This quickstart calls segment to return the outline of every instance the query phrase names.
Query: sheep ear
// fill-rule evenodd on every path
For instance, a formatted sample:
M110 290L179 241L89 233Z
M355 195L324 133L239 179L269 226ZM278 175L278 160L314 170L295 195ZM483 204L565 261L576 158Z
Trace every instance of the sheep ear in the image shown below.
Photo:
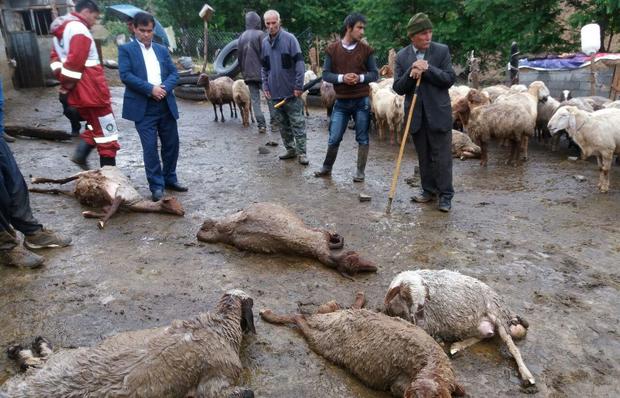
M572 131L576 131L576 120L575 115L573 112L569 111L569 122L568 120L569 127L571 130Z
M397 285L389 290L386 295L384 300L384 304L386 308L392 300L400 293L401 285Z
M253 310L252 312L253 305L253 301L250 297L242 301L241 327L243 332L251 332L254 334L256 334L253 318Z

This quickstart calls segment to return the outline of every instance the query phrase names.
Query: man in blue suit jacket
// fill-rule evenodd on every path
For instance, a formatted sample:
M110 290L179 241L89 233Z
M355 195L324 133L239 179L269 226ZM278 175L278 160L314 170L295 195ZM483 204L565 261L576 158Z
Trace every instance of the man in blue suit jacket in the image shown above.
M164 188L176 191L185 192L188 188L179 184L176 174L176 167L179 149L179 140L176 120L179 116L173 89L178 81L178 72L166 48L153 42L154 17L142 12L135 15L133 21L136 40L119 47L119 66L120 78L126 86L124 98L122 117L134 121L141 140L146 174L153 201L162 200ZM161 142L162 167L157 149L157 139L159 135Z

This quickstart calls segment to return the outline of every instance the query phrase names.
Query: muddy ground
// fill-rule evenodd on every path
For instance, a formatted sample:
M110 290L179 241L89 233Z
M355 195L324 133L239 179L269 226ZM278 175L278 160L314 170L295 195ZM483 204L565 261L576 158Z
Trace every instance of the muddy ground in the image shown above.
M383 215L397 147L373 140L365 184L352 183L356 146L351 131L346 134L331 180L313 178L325 155L327 122L324 111L314 107L307 123L309 167L276 159L281 146L259 155L258 147L280 136L256 134L256 128L243 129L238 119L215 124L211 105L179 100L181 148L178 172L182 182L190 185L190 192L178 195L187 210L184 219L163 215L125 214L113 218L104 231L98 230L94 220L80 217L81 206L70 198L32 193L31 200L36 215L45 225L73 236L72 247L44 252L48 264L36 272L0 267L0 347L14 341L27 342L37 335L47 336L59 347L92 345L121 331L155 327L211 309L224 290L239 287L254 297L257 335L245 338L241 358L246 370L240 383L253 389L258 397L385 397L313 353L295 330L264 323L257 314L263 307L291 313L333 299L348 306L357 290L365 290L371 309L379 306L391 279L400 271L423 268L456 270L483 280L502 294L515 311L527 317L531 326L527 338L518 344L526 363L537 379L537 389L522 390L514 361L497 341L478 344L453 359L453 367L470 397L508 397L529 394L536 397L611 397L620 394L619 378L620 238L620 167L612 168L610 194L596 192L598 173L595 163L568 160L566 147L556 154L537 144L531 145L529 162L518 168L505 166L500 158L508 154L506 149L491 147L489 167L482 170L476 161L454 161L455 196L451 214L440 213L431 205L415 205L409 201L414 189L402 181L412 174L416 155L408 148L391 217ZM344 235L348 247L359 250L377 262L380 272L349 281L314 260L244 253L230 247L199 243L194 236L205 218L230 213L258 201L280 202L295 211L310 225L332 229ZM68 158L75 143L20 139L11 145L24 175L60 177L80 171ZM57 128L68 128L52 88L17 92L5 105L7 124L36 124ZM123 148L117 162L143 195L149 195L143 168L140 144L132 123L119 118ZM0 383L17 371L4 355L0 354ZM115 112L120 116L123 89L116 86L113 90ZM360 191L372 196L372 202L359 203ZM586 176L581 182L574 175Z

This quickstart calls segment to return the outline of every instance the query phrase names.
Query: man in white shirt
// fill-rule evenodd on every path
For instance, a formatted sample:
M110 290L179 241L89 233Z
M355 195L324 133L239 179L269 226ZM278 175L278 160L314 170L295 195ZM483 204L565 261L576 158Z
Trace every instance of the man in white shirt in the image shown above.
M185 192L188 188L179 184L176 174L176 167L179 149L179 139L177 127L178 112L173 90L178 80L178 72L166 48L153 42L154 17L146 13L139 13L134 16L134 31L136 40L119 47L119 70L121 79L126 86L123 107L123 118L134 121L142 143L145 169L153 201L162 200L164 189ZM161 164L157 148L158 136L161 141Z

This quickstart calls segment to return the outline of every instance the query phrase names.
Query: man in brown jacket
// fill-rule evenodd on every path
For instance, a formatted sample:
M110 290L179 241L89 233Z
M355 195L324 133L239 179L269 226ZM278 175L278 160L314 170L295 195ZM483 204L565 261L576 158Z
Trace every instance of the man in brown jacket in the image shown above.
M344 35L342 39L329 45L326 50L323 72L323 80L333 84L336 95L336 99L330 120L328 146L326 157L321 170L315 172L315 177L325 177L330 176L333 165L336 159L340 143L346 130L349 119L353 117L355 122L356 138L358 146L357 172L353 179L356 183L364 181L369 145L369 124L370 118L369 83L377 80L378 72L373 50L369 45L362 41L366 24L366 19L362 14L352 13L345 18L344 25Z

